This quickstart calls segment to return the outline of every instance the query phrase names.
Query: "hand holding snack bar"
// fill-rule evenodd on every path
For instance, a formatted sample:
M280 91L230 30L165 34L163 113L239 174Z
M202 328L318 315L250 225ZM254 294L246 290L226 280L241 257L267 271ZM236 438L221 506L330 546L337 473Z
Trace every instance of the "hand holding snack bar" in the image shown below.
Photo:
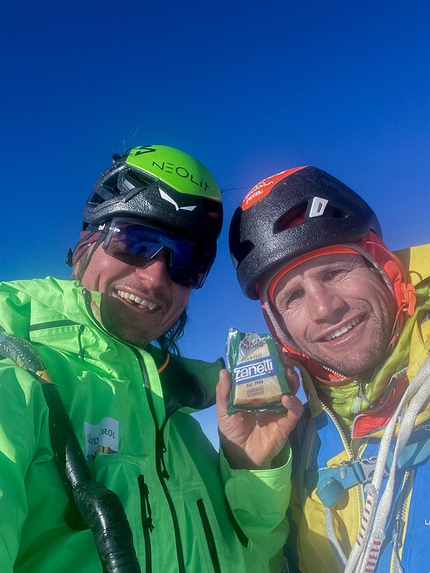
M283 465L284 461L282 453L290 433L295 426L303 411L303 407L299 399L292 395L283 395L281 400L285 410L280 413L269 413L241 411L233 415L227 414L227 406L231 385L231 374L226 370L222 370L217 388L217 411L221 448L231 468L236 469L267 469Z
M246 393L240 388L244 374L241 364L253 371L259 368L255 364L256 359L254 353L248 354L244 359L244 352L239 352L242 358L236 371L235 375L239 380L239 392L232 392L232 378L230 372L222 369L217 389L217 410L221 448L230 466L234 469L267 469L280 466L285 462L287 452L284 448L290 433L295 426L303 411L303 407L299 399L293 395L282 393L278 395L279 385L274 383L271 376L267 377L265 381L269 380L268 386L260 396L264 397L265 402L254 402L255 393L254 380L249 383L252 387L250 404L246 404ZM296 391L298 387L298 378L292 367L282 361L287 373L293 376L289 391ZM265 364L268 354L264 351L260 358ZM250 336L242 337L249 349ZM288 390L288 385L283 381L282 390ZM236 403L237 409L232 404L232 394ZM265 351L264 345L267 340L264 335L262 347ZM252 360L251 366L245 366L251 362L244 362L249 358ZM265 369L264 363L260 369Z

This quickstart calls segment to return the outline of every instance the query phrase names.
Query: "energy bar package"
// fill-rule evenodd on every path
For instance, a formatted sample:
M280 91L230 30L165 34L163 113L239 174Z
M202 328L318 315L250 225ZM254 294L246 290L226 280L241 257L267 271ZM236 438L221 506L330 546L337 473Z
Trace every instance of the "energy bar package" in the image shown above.
M227 341L227 364L232 376L232 387L229 398L227 409L229 415L242 411L281 412L285 410L281 403L281 395L291 393L284 373L284 368L278 357L276 345L271 336L267 334L259 334L252 332L243 333L234 328L230 328Z

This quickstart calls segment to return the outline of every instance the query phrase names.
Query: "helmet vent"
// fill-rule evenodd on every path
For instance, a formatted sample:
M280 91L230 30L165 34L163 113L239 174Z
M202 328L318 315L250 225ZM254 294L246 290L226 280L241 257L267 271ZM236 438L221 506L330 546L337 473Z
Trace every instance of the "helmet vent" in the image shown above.
M103 187L110 193L114 193L117 195L121 195L121 192L117 185L118 178L118 174L114 172L114 174L107 178L102 182Z
M303 223L304 221L308 205L308 200L291 209L285 213L275 222L274 227L274 233L277 234L285 230L299 225Z
M212 218L218 218L222 216L222 204L219 202L211 199L205 198L203 198L202 201L203 206L205 210L209 215Z
M349 214L346 212L338 208L334 208L332 212L332 217L335 218L343 218L345 219L349 217Z
M236 262L236 267L240 264L244 258L248 256L250 252L254 249L254 245L251 241L247 240L237 244L231 253L232 259L234 258Z
M91 198L89 201L90 204L95 205L100 205L105 199L95 192L91 197Z

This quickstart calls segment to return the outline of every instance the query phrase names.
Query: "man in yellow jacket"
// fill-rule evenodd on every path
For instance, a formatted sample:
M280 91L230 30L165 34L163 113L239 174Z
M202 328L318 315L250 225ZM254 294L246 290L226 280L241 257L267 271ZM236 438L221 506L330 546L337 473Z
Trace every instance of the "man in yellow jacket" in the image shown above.
M296 368L300 371L308 402L293 443L294 461L291 511L295 536L290 535L286 556L285 570L304 573L401 572L428 573L430 560L430 505L428 491L430 480L430 406L430 310L428 249L421 247L399 253L404 262L385 246L377 216L364 200L342 182L316 167L298 167L265 179L250 191L234 214L230 229L230 249L242 290L248 298L260 300L268 326L281 343L283 360L291 380L298 381Z

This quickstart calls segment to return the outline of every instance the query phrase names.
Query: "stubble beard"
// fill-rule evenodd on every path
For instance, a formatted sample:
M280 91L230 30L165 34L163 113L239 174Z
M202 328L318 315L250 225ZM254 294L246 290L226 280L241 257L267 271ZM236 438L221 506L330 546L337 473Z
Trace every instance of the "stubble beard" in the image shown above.
M381 330L381 326L375 325L372 330L367 336L369 340L367 344L357 349L357 353L355 356L353 349L345 354L341 349L337 352L324 352L324 348L318 348L316 352L310 352L309 356L321 365L331 371L347 378L359 375L373 368L382 362L386 355L391 338L392 329L387 327Z

